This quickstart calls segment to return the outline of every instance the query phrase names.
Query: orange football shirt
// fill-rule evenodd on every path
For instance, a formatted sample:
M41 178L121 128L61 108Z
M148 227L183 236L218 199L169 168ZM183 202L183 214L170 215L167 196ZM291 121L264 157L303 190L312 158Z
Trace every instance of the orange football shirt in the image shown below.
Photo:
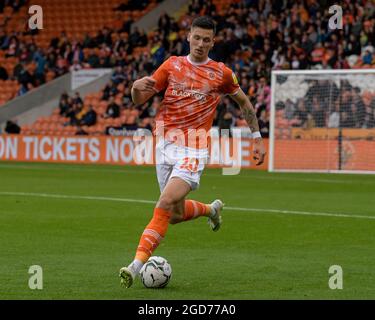
M224 94L235 94L240 88L235 74L221 62L217 62L210 59L202 63L195 63L190 60L189 56L172 56L163 63L155 72L152 77L156 82L154 87L157 92L165 90L164 98L155 118L156 124L155 135L162 135L166 140L181 141L186 146L192 146L190 142L194 140L193 146L197 148L207 148L207 138L203 144L200 140L198 147L195 139L189 139L194 136L193 131L200 133L205 132L208 136L208 133L211 128L216 108L220 100L220 95Z

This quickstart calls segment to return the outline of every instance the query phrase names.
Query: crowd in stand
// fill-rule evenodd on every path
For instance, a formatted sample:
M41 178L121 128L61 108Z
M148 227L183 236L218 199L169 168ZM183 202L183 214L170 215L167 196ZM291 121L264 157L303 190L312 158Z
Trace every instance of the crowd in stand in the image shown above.
M167 58L172 55L187 55L189 50L186 34L193 18L198 15L210 15L217 23L216 43L210 55L213 60L225 62L237 74L242 88L251 99L261 120L263 134L268 134L268 121L270 105L270 74L273 69L351 68L374 67L375 20L374 7L371 1L342 1L343 17L343 29L331 30L328 25L329 18L333 15L327 11L332 1L314 0L285 1L257 0L234 0L225 12L218 10L211 0L192 0L188 8L188 12L177 21L165 13L160 16L157 30L149 34L131 27L134 21L117 19L113 28L105 27L93 37L87 34L80 40L68 38L63 31L59 37L51 40L50 46L46 49L39 48L33 43L22 43L15 34L6 34L0 29L0 49L5 51L7 56L15 56L19 58L19 62L10 76L19 80L22 85L19 94L23 94L33 87L45 82L46 71L53 71L55 75L59 76L71 70L86 68L110 67L115 68L111 81L104 90L102 99L108 100L116 96L119 84L126 88L119 110L135 107L131 105L129 88L134 80L151 73ZM223 98L218 108L214 124L224 128L236 125L247 126L238 108L230 99ZM150 125L156 102L152 101L146 106L139 107L136 124ZM37 67L31 73L26 66L33 61ZM127 10L123 5L113 9L115 17L118 10ZM152 116L140 118L147 111ZM140 54L136 49L141 47L146 48ZM135 1L140 5L145 5L147 1ZM117 115L117 106L112 113Z
M16 12L20 9L19 8L26 4L26 0L3 0L1 1L0 2L0 13L2 13L6 7L10 7L12 8L14 12Z
M284 114L284 118L288 120L288 124L292 127L300 127L308 129L315 128L363 128L367 129L371 128L375 128L375 105L374 92L364 91L362 94L359 87L351 85L348 80L343 80L340 88L335 81L323 80L310 80L311 84L305 95L294 102L289 99L284 102L276 101L276 110L282 110Z
M79 92L76 92L74 97L69 97L68 93L63 93L60 98L59 108L60 110L59 114L64 117L68 118L68 122L65 123L65 125L79 126L91 126L96 124L97 118L97 114L91 105L84 105L82 98L80 96Z

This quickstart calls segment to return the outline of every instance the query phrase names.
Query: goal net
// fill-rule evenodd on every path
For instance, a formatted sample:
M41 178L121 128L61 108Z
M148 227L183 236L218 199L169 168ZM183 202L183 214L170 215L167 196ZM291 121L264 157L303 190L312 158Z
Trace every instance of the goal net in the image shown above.
M299 171L375 173L375 69L361 69L359 70L323 70L273 71L271 81L271 108L270 131L269 171Z

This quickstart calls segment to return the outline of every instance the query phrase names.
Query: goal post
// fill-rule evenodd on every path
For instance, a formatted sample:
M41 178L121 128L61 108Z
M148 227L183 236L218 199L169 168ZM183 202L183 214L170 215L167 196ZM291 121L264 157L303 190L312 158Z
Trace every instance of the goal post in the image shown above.
M270 139L269 144L269 171L357 173L375 173L375 69L352 69L348 70L272 70L271 79Z

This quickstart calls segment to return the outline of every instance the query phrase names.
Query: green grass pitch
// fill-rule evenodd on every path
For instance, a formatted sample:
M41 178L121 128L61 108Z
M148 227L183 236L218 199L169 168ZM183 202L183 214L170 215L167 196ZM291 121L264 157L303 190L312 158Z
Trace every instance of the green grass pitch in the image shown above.
M156 201L159 194L154 167L134 167L82 165L13 163L1 162L0 170L0 299L375 299L375 175L291 174L243 170L238 176L223 176L220 169L206 169L202 177L200 189L191 194L191 198L205 202L221 197L228 207L223 213L223 225L219 232L213 233L203 218L169 227L166 237L155 253L168 259L172 266L173 274L170 284L164 289L145 289L138 279L130 290L120 287L118 270L132 260L141 233L152 215L154 204L143 200ZM28 286L29 277L28 270L31 265L40 265L43 269L43 290L30 290ZM331 290L328 285L330 275L328 270L331 265L340 265L343 270L343 290Z

